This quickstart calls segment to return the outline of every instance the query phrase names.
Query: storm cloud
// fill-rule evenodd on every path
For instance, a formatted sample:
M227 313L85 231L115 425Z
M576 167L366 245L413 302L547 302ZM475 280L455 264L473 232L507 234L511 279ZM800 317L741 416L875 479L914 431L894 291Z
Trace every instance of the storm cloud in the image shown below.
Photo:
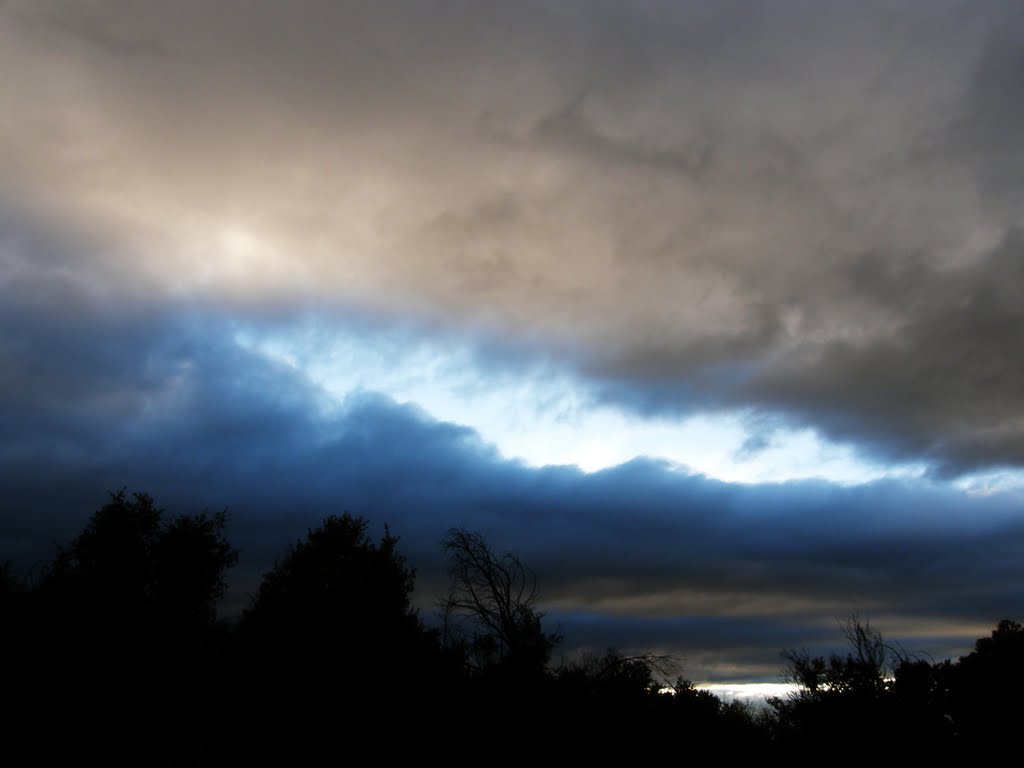
M497 547L517 549L538 573L548 611L572 643L673 647L718 678L768 675L779 648L826 637L837 614L869 612L936 653L953 652L1005 615L1020 615L1024 534L1020 489L970 495L952 481L977 473L1024 470L1024 159L1020 4L953 2L520 2L13 2L0 3L0 467L3 555L31 567L77 529L110 488L146 489L172 510L229 506L243 558L233 605L286 544L326 514L346 509L392 526L419 571L424 596L444 581L437 542L450 525L485 530ZM750 431L736 455L753 462L785 431L805 430L878 464L922 467L918 474L848 486L817 479L739 485L687 470L651 451L598 472L514 461L462 419L442 417L363 385L341 395L300 364L242 339L286 335L300 325L320 338L389 334L470 349L463 363L481 381L547 364L576 383L585 407L611 407L637 421L738 413ZM379 353L381 368L403 363L398 343Z
M7 304L4 324L27 343L5 349L6 390L24 395L5 398L0 453L4 459L2 541L5 552L29 574L53 555L53 545L73 536L110 491L126 485L148 491L173 512L229 508L232 538L243 552L226 610L237 611L284 548L327 515L346 510L368 517L380 532L388 524L418 572L418 598L426 619L445 581L439 541L455 525L485 532L495 548L517 550L537 573L549 621L566 636L562 652L610 646L675 653L702 679L774 678L781 648L835 639L834 619L855 611L880 618L910 646L934 653L960 649L999 612L1017 607L1024 582L1024 533L1017 495L974 497L928 481L885 481L850 487L814 481L759 485L729 485L646 458L593 474L568 466L533 468L505 459L470 429L433 420L420 410L365 391L337 403L297 371L241 348L234 339L238 320L209 310L107 308L77 294L51 289L52 303ZM60 307L61 325L47 323ZM61 367L75 362L71 381Z

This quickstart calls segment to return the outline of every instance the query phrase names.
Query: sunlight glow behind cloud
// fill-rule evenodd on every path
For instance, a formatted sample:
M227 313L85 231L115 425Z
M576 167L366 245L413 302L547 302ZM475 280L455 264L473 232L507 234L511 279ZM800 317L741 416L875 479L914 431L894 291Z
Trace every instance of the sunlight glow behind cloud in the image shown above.
M308 329L282 332L239 331L235 338L240 347L301 372L340 404L348 394L364 391L383 393L400 403L417 405L433 418L471 427L506 457L522 461L529 466L576 465L588 473L612 467L642 456L666 461L685 470L728 482L757 483L816 478L843 484L857 484L885 477L922 475L921 465L884 466L857 455L852 448L823 441L813 430L770 426L765 434L758 420L743 412L703 413L681 418L641 417L597 400L582 383L553 363L488 368L481 366L468 343L436 341L401 333L370 335Z

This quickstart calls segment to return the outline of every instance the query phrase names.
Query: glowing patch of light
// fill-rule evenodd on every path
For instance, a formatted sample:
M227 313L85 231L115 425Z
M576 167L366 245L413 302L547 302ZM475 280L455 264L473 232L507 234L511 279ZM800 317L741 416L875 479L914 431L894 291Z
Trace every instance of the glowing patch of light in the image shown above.
M309 274L302 263L287 258L287 251L265 229L238 222L228 223L201 220L172 233L181 244L173 249L183 261L175 268L174 282L186 290L202 289L223 291L225 295L242 297L255 296L268 290L305 285Z
M708 691L725 701L747 701L752 703L765 702L770 698L775 697L784 698L798 690L796 685L784 683L724 683L722 684L705 684L697 686L698 689Z
M219 240L221 247L225 253L244 258L256 254L260 248L260 241L248 230L238 227L227 227L219 233Z
M339 402L354 392L369 391L385 394L402 404L414 404L435 419L472 427L505 456L532 466L571 464L589 472L612 467L642 456L664 460L683 469L728 482L756 483L818 478L845 484L863 483L884 476L921 474L920 467L889 468L863 461L852 449L827 443L810 430L776 429L758 451L745 450L752 429L742 413L704 414L682 418L642 417L597 400L567 371L549 363L482 365L468 344L442 344L411 334L377 332L369 335L306 330L296 333L238 333L235 341L245 348L302 372Z

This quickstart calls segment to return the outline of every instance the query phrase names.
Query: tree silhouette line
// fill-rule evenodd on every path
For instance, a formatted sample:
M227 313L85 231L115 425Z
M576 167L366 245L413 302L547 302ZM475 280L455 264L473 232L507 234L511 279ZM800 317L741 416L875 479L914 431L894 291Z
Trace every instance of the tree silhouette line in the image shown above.
M516 554L496 552L480 533L452 528L440 543L449 563L450 588L439 604L439 626L427 627L411 603L415 578L390 531L374 542L365 519L346 514L328 517L292 546L266 575L238 620L218 620L215 612L238 554L225 537L225 513L168 517L148 494L119 491L112 496L31 583L19 578L8 564L0 568L0 637L4 671L4 752L31 764L200 766L284 764L307 765L437 758L476 765L642 765L702 761L845 765L999 756L1015 744L1024 678L1024 626L1005 619L958 662L922 659L886 641L870 624L853 616L842 625L849 652L826 657L786 650L783 672L796 691L761 708L721 700L679 676L670 685L671 659L651 655L625 656L613 650L553 665L550 658L562 637L544 629L535 576Z

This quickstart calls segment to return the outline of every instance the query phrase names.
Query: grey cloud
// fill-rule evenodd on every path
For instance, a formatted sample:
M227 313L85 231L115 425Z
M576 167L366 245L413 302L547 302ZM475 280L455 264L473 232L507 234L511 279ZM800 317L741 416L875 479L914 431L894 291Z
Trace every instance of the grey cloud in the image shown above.
M1024 111L1011 95L1022 87L1024 64L1018 40L1024 30L1024 21L1019 14L1007 14L999 28L992 32L980 56L956 119L935 141L934 151L948 153L973 170L973 177L983 195L985 204L995 217L1020 221L1022 188L1021 179L1024 174L1024 153L1017 138L1024 127Z
M115 19L104 13L104 8L95 4L35 3L26 5L13 4L10 10L10 18L21 26L31 30L42 28L52 30L88 46L118 57L134 57L160 54L163 48L155 38L142 37L120 31Z
M974 265L939 272L917 269L902 273L888 273L877 292L899 294L906 309L899 327L886 339L867 345L833 343L809 363L778 366L749 384L751 398L784 408L839 438L875 445L893 455L930 458L943 470L953 472L989 465L1024 463L1024 437L1017 408L1024 375L1020 358L1022 314L1019 297L1024 289L1024 241L1019 231L1011 231L1001 245Z
M116 279L118 290L245 304L334 306L356 302L377 312L434 317L441 328L473 328L567 361L603 396L635 409L743 408L771 412L887 457L933 462L944 473L1022 463L1016 313L1010 301L1020 223L1018 58L1014 42L1022 21L1017 4L799 3L781 11L739 3L440 3L191 3L124 5L8 3L0 30L0 192L48 230L81 233L95 246L67 255L64 269Z
M603 134L592 126L581 110L588 94L584 93L563 107L543 117L533 129L533 135L540 141L566 145L581 152L596 155L599 163L611 161L644 166L656 171L680 173L689 176L698 177L711 161L713 146L707 142L691 141L681 149L657 148L642 143L616 139Z
M1020 364L1022 272L1018 3L796 3L781 11L745 3L273 3L73 4L42 2L0 4L0 477L4 554L31 565L77 529L107 491L125 484L150 491L175 511L229 505L244 559L235 602L284 545L325 514L345 509L390 523L418 568L424 595L444 581L436 542L450 524L487 530L496 546L520 549L572 642L669 647L697 655L705 641L738 652L761 675L780 645L824 641L833 617L854 609L887 612L904 633L946 647L1021 607L1019 499L966 497L933 480L844 488L818 483L732 487L642 459L592 476L567 467L531 469L503 460L474 433L368 394L339 408L298 372L238 346L233 333L250 322L286 326L304 311L371 333L388 322L433 335L482 337L477 364L497 370L552 357L578 373L599 397L641 412L742 408L770 426L804 425L887 459L923 460L943 474L1024 462ZM725 676L725 654L696 662Z

